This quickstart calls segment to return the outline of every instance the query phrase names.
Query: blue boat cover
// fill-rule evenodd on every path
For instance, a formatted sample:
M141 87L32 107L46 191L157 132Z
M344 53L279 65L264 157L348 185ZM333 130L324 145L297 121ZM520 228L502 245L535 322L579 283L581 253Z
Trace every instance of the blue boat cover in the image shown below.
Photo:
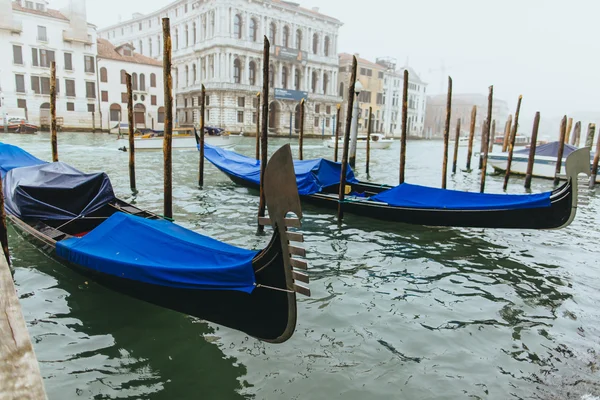
M252 265L256 252L238 248L199 234L165 220L150 220L123 213L116 213L85 236L81 238L72 238L58 242L56 247L57 255L73 263L110 275L157 285L179 288L214 290L235 290L251 293L255 286L255 277Z
M556 141L542 145L536 147L536 156L540 156L557 157L559 149L560 142ZM564 145L563 158L567 158L570 154L579 148L565 143ZM514 154L529 154L531 150L527 149L522 149L524 150L515 151Z
M11 169L5 176L3 188L5 199L5 207L8 212L22 219L63 220L70 220L80 216L85 216L94 212L115 199L113 189L108 176L104 173L86 174L62 162L56 162Z
M389 204L391 206L430 209L461 210L496 210L519 209L550 207L550 192L528 195L487 194L440 189L404 183L370 198L372 200Z
M294 166L298 191L300 195L309 195L320 192L323 188L340 183L341 163L337 163L323 159L313 159L315 160L294 161ZM224 172L249 182L260 185L260 161L231 151L209 145L205 143L205 157L218 168ZM348 167L346 177L347 183L358 183L354 176L352 169Z
M4 143L0 143L0 169L1 177L4 178L7 172L15 168L44 164L47 163L39 159L22 149L16 146Z

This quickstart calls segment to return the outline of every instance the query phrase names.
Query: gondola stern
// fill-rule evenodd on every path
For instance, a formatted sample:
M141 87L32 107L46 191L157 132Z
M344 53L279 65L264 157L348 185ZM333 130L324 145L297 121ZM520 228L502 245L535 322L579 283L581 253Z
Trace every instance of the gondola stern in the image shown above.
M554 229L561 229L570 225L576 217L579 199L579 187L578 178L579 174L584 173L589 177L591 175L590 166L590 148L585 147L572 152L567 158L565 164L565 168L568 181L570 183L572 194L572 198L569 218L565 222L565 223Z

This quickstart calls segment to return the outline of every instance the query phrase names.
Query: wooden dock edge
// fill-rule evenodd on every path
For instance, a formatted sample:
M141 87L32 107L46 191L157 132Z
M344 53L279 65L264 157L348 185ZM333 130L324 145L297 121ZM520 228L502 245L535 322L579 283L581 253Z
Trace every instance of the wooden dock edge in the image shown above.
M32 346L26 325L17 296L11 272L3 252L0 247L0 399L6 400L21 399L47 399L37 359Z

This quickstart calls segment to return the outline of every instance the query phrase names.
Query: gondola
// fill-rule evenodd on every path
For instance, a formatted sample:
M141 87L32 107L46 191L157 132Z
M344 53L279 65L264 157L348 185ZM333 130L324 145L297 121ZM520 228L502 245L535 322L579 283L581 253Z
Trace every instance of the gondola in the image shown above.
M577 177L579 173L589 174L589 149L582 149L573 153L567 161L568 180L564 185L551 192L527 195L483 194L433 188L405 183L395 187L358 181L349 167L346 179L346 195L343 207L344 212L389 221L429 226L536 229L556 229L568 226L575 218L577 206ZM297 183L302 201L337 211L339 202L338 197L342 164L319 159L318 160L294 161ZM223 149L205 145L205 158L223 172L235 183L250 188L258 188L260 164L257 160Z
M106 173L85 174L62 162L47 163L15 146L0 143L0 166L4 185L5 207L8 219L20 232L47 253L74 270L111 289L151 303L241 331L266 342L281 343L292 337L296 323L296 293L311 295L307 285L306 262L292 255L305 256L304 249L290 245L290 241L303 241L302 234L288 231L288 227L299 227L302 213L294 179L290 147L285 146L273 155L266 169L264 188L269 216L265 223L270 222L274 229L270 242L263 250L257 252L235 247L188 230L159 216L116 198ZM296 218L286 218L289 212L296 214Z

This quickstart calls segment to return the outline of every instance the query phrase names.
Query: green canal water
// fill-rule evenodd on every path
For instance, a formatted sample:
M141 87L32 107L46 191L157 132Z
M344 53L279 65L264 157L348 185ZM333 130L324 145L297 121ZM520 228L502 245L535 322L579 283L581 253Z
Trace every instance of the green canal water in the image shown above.
M539 231L433 228L388 223L348 215L342 227L326 210L304 205L303 231L309 258L312 298L299 297L297 332L283 345L267 345L235 331L157 307L120 295L89 281L41 253L11 229L9 233L17 288L50 399L425 399L577 399L586 394L600 395L600 302L599 189L566 230ZM207 165L205 189L197 189L198 152L177 150L174 154L174 207L177 223L231 244L258 250L269 238L255 236L256 193L237 187L211 165ZM107 171L119 197L153 211L162 213L162 152L137 152L138 194L134 197L128 187L128 154L118 151L114 135L60 133L59 158L85 171ZM434 186L440 185L442 142L408 142L407 181ZM397 182L399 143L391 149L372 152L371 181L393 184ZM2 141L18 145L43 159L50 160L50 141L47 133L32 136L4 135ZM478 190L478 171L449 177L450 188ZM306 140L305 157L332 157L333 151L317 140ZM234 150L253 155L253 139L241 139ZM488 176L487 191L501 193L501 177ZM508 192L523 193L522 178L513 178ZM550 181L536 180L532 191L551 190ZM364 180L364 155L359 150L357 175ZM271 140L271 151L289 141ZM466 149L461 148L459 165L464 168Z

